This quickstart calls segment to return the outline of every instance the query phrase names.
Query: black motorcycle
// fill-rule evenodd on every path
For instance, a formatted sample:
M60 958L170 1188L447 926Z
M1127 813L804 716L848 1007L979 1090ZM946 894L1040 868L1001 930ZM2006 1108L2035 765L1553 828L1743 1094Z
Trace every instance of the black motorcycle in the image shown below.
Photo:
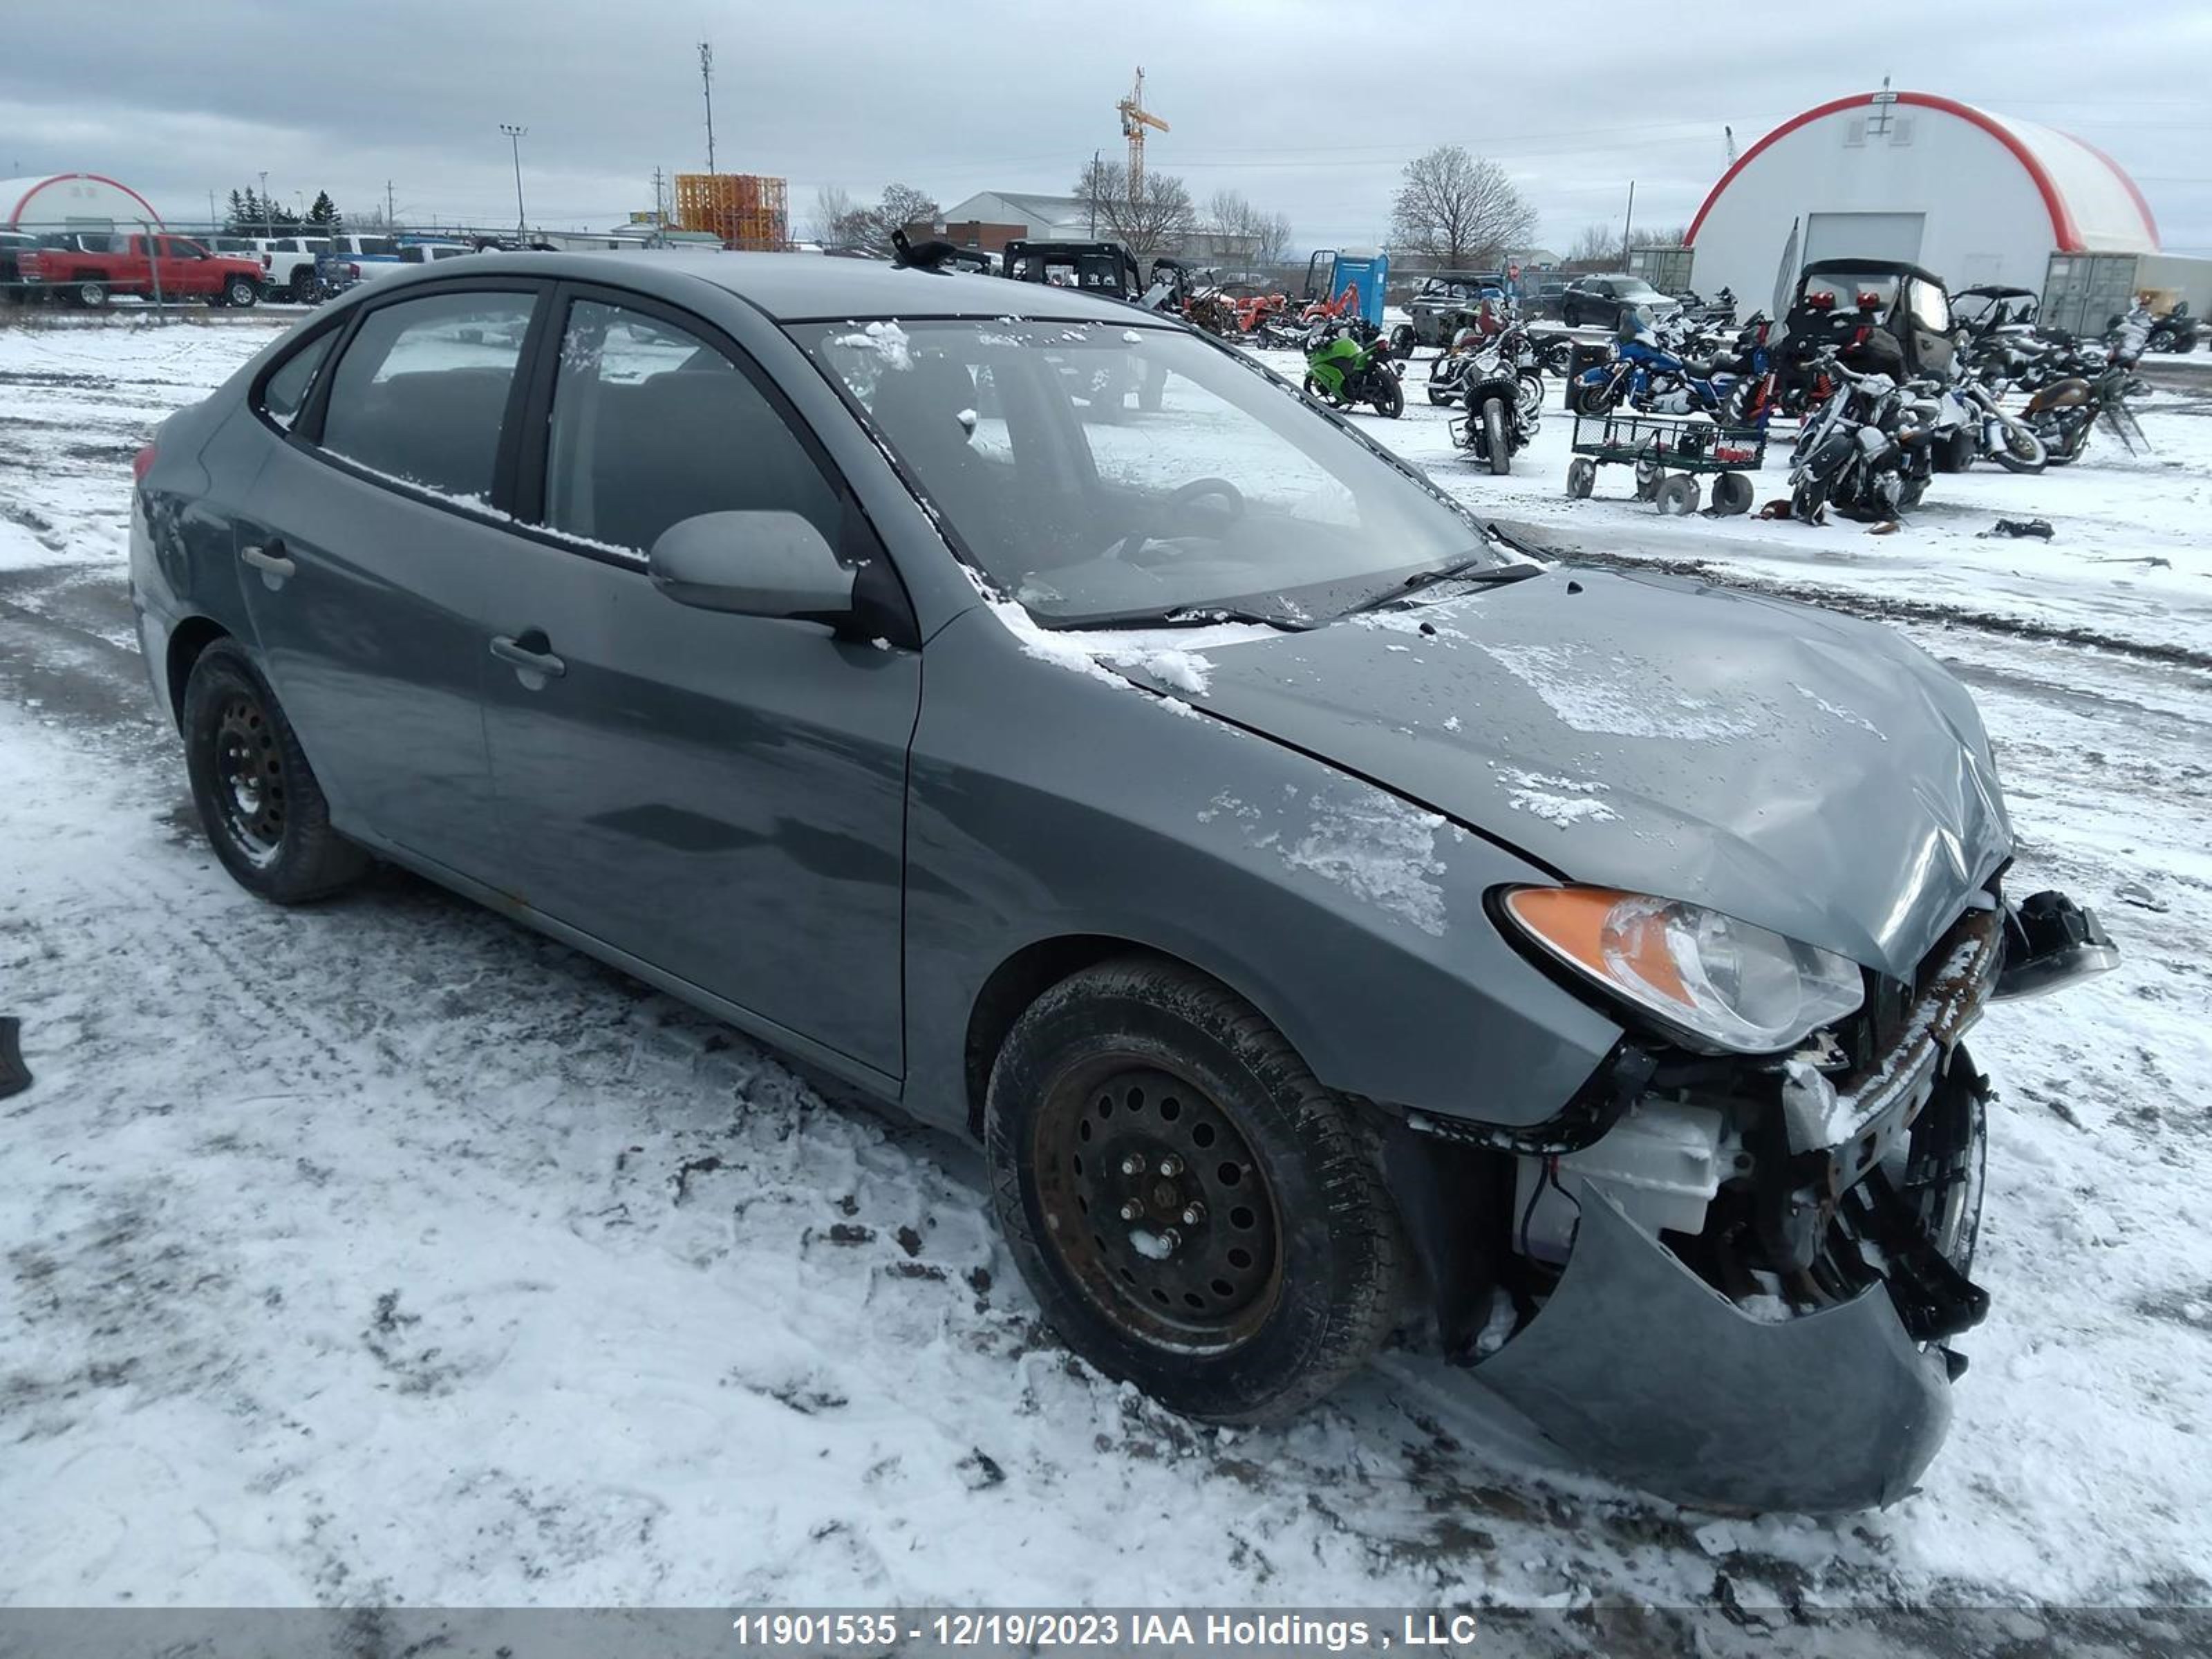
M1849 517L1872 522L1894 520L1920 503L1933 474L1936 407L1933 398L1916 393L1885 373L1851 370L1830 352L1819 359L1818 369L1832 388L1825 401L1806 416L1792 458L1790 509L1793 518L1816 522L1829 506Z
M1528 372L1517 369L1509 355L1492 349L1470 359L1463 392L1468 413L1451 425L1452 440L1499 477L1510 473L1511 459L1534 438L1540 420L1541 380L1534 380L1535 397L1528 396Z

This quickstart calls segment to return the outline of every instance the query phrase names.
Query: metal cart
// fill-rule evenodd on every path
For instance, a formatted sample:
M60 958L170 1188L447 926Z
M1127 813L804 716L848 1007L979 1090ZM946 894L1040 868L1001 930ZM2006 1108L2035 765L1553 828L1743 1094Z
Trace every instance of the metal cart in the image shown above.
M1763 466L1767 439L1763 427L1719 425L1701 417L1656 416L1615 411L1599 416L1576 415L1565 491L1571 498L1587 498L1593 493L1598 465L1627 464L1636 471L1636 500L1653 501L1662 514L1682 515L1698 510L1701 491L1696 474L1712 474L1712 513L1724 516L1745 513L1753 498L1753 486L1744 474Z

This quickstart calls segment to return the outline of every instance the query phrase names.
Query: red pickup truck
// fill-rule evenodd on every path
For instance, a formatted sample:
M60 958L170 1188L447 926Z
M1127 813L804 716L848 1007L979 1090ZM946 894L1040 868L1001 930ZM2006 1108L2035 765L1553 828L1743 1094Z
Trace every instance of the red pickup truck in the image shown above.
M263 271L257 258L214 254L195 240L180 236L130 234L104 238L88 236L72 239L78 246L25 249L16 257L21 277L79 306L97 308L118 294L170 301L197 299L217 306L251 307L262 296Z

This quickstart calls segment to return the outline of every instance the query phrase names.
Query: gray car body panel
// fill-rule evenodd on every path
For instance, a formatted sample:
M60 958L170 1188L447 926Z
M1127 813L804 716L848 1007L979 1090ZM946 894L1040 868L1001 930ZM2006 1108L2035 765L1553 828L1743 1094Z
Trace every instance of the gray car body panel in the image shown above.
M1886 1288L1876 1284L1844 1304L1774 1324L1752 1318L1713 1291L1588 1181L1577 1182L1580 1218L1572 1255L1559 1285L1531 1323L1474 1372L1556 1442L1604 1470L1684 1504L1726 1509L1839 1512L1887 1504L1906 1495L1942 1444L1952 1410L1942 1355L1917 1347L1905 1334Z
M1558 571L1540 578L1447 595L1255 647L1216 653L1204 706L1332 760L1534 856L1570 878L1700 903L1909 981L1920 958L2010 851L2010 834L1984 732L1968 695L1931 659L1888 629L1815 610L1662 575Z
M1520 1125L1555 1115L1620 1036L1620 1025L1528 967L1486 915L1485 894L1500 884L1546 880L1544 872L1493 843L1297 750L1187 711L1182 705L1106 674L1086 674L1031 657L995 617L979 610L930 642L921 720L915 738L908 845L908 1106L938 1118L959 1101L966 1024L976 991L996 965L1039 941L1081 936L1126 940L1185 958L1238 990L1283 1030L1323 1082L1346 1092L1461 1118ZM1210 661L1277 648L1266 643L1208 653Z

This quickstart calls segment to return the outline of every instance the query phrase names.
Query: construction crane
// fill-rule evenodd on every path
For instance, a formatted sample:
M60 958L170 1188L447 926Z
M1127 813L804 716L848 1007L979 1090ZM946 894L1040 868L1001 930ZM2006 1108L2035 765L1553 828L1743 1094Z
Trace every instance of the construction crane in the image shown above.
M1117 103L1123 132L1128 144L1127 179L1129 199L1133 205L1141 200L1143 186L1144 149L1147 127L1166 132L1170 123L1143 108L1144 70L1137 68L1133 92Z

